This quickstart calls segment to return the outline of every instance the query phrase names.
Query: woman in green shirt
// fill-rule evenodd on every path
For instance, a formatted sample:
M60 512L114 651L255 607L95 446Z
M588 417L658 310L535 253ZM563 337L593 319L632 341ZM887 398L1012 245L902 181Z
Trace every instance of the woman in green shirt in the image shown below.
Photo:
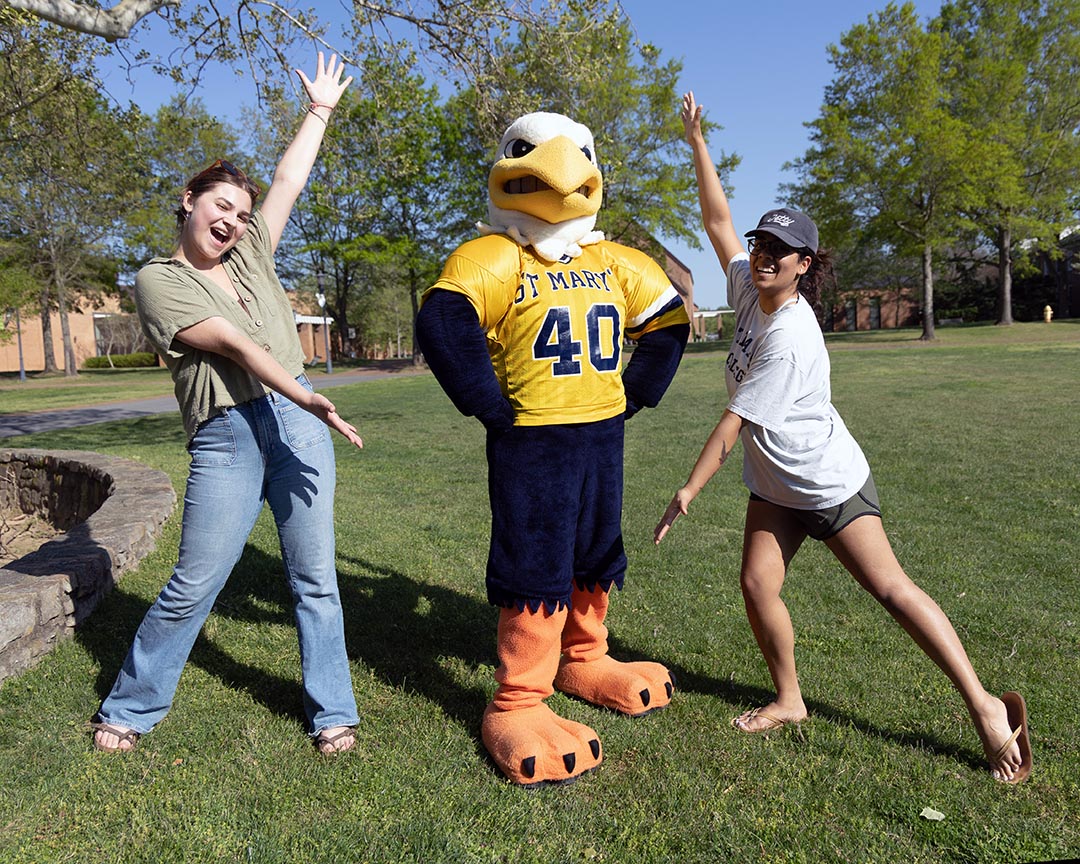
M296 70L311 101L299 130L281 158L260 209L254 210L260 190L234 165L221 159L188 181L177 212L181 237L172 258L154 258L136 276L136 301L143 329L170 369L189 441L190 471L186 487L179 556L174 572L141 624L113 688L100 709L94 725L94 747L107 751L127 751L166 715L195 638L238 559L264 502L269 503L277 524L286 574L291 587L300 645L305 712L318 748L328 754L352 748L357 720L336 575L333 512L335 476L334 453L327 426L338 431L358 448L363 444L354 427L341 418L330 401L313 391L303 372L303 360L291 308L276 275L273 256L295 202L306 183L331 113L352 77L342 80L343 67L332 54L326 64L320 51L314 81Z

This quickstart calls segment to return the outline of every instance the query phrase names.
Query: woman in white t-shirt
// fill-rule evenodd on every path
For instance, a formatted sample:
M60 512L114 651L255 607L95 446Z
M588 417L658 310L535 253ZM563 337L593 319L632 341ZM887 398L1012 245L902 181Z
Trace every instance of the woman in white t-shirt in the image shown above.
M1029 776L1032 762L1024 701L1015 691L996 698L983 688L951 623L934 600L914 584L897 562L882 525L876 492L866 458L831 403L829 359L813 308L820 283L832 271L827 254L819 250L817 226L803 213L785 208L769 211L750 233L748 256L732 222L730 209L701 132L701 109L690 92L684 96L681 115L694 158L705 229L726 272L736 314L736 330L725 369L729 403L705 445L685 485L674 496L655 532L657 544L724 462L740 437L744 448L744 480L751 492L744 533L741 585L750 624L776 687L775 700L732 719L734 728L751 734L803 720L807 714L795 668L793 626L780 594L788 564L807 536L822 540L862 587L881 603L956 686L967 706L996 780L1018 784Z

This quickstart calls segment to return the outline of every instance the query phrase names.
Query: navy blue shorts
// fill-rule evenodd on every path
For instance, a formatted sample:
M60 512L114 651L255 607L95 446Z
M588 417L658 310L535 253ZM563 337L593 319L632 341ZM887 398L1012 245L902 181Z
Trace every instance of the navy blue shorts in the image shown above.
M624 419L622 415L593 423L550 426L516 426L505 432L488 432L487 449L492 527L487 572L487 597L493 605L552 609L569 603L574 581L583 589L622 587L626 561L621 531Z

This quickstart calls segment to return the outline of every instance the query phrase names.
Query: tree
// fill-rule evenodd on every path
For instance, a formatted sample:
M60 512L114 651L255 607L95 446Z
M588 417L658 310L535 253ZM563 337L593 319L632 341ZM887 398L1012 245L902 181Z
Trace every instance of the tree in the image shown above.
M12 8L29 12L64 28L104 38L109 41L127 37L135 25L145 16L164 8L179 8L182 0L121 0L113 9L104 9L67 0L4 0L4 4Z
M176 246L178 234L175 211L183 188L189 179L221 157L241 166L249 165L250 158L239 149L238 136L231 126L208 113L200 100L174 97L170 102L159 107L152 117L140 117L141 123L133 142L136 147L140 184L146 191L143 197L123 215L125 225L124 238L126 265L134 270L151 257L170 254Z
M42 18L61 28L99 38L113 45L127 60L131 70L147 65L194 90L208 62L246 66L260 93L264 84L273 85L278 69L290 67L287 58L294 43L313 41L352 60L340 45L328 39L316 15L295 0L231 0L229 4L185 2L181 0L122 0L107 10L75 0L0 0L0 9L19 10ZM380 42L396 43L402 28L411 29L429 61L449 77L471 81L489 63L493 31L504 32L535 16L529 0L518 3L504 0L460 0L451 4L436 0L389 0L385 2L351 1L360 56L375 51ZM167 22L177 46L166 58L153 57L138 47L137 25L155 13Z
M384 46L379 55L367 57L333 115L307 188L293 212L290 231L278 251L279 267L292 285L312 287L314 272L329 275L327 309L343 333L349 324L361 327L359 343L365 343L363 308L376 292L397 292L415 314L420 292L433 282L445 253L469 231L468 212L460 212L453 202L459 183L455 175L457 123L450 117L453 109L441 104L438 89L425 83L415 67L416 57L406 45ZM280 91L273 99L274 131L266 129L260 148L264 165L273 164L278 144L297 123L294 103Z
M649 235L679 238L698 249L699 237L693 227L700 221L694 175L676 108L681 62L663 59L655 46L634 40L629 20L619 5L608 0L576 0L570 3L551 2L546 12L497 41L494 62L474 84L478 135L489 155L508 124L525 112L545 110L566 114L592 129L604 177L604 203L597 224L611 239L638 242ZM725 173L739 163L736 157L721 155L720 170Z
M85 59L79 40L51 26L17 20L1 32L5 50L0 91L13 94L0 137L0 232L19 253L23 265L40 286L39 303L44 331L46 371L56 371L49 314L54 309L59 312L65 355L65 374L77 375L75 354L68 326L68 310L76 296L114 288L116 272L113 253L120 218L140 195L139 175L129 131L138 124L137 111L117 111L82 77L67 77L61 67L67 57ZM33 83L39 77L56 83L42 90Z
M662 62L654 46L635 42L622 7L611 0L543 1L472 0L448 3L437 0L371 2L353 0L355 50L339 51L357 67L399 41L401 32L411 30L417 47L437 74L464 90L472 87L477 139L489 150L508 123L523 112L543 107L569 114L593 128L604 163L608 193L601 226L616 240L641 231L681 238L696 247L696 198L675 109L678 62ZM137 21L155 12L167 18L179 48L168 58L149 58L135 49L131 67L147 63L193 89L207 61L245 62L262 93L272 91L291 43L302 37L330 46L318 20L291 0L234 0L230 10L174 0L124 0L109 10L93 10L72 0L0 0L4 4L33 11L60 25L114 41L129 38ZM720 167L730 170L738 160L724 157Z
M115 368L112 358L112 354L129 354L137 352L153 352L141 329L138 317L131 313L111 314L97 319L96 328L100 348L108 360L110 368Z
M1076 220L1073 201L1080 187L1080 8L1074 0L958 0L942 8L943 26L957 46L957 112L987 146L984 158L993 161L985 172L985 204L968 215L997 251L999 275L997 323L1012 324L1012 280L1015 256L1027 254L1018 242L1035 240L1053 254L1060 254L1057 235Z
M38 291L38 287L31 273L20 259L19 249L12 244L0 243L0 312L3 316L4 327L0 329L0 345L10 341L16 336L14 328L18 319L32 306Z
M840 46L830 46L830 60L837 72L827 88L821 115L809 124L811 147L794 165L800 178L798 197L829 225L829 237L846 230L857 243L884 246L901 254L916 253L921 261L923 340L934 339L934 255L954 241L960 230L958 214L978 206L986 186L986 146L952 110L953 65L950 40L934 22L922 27L910 2L900 7L890 3L883 11L843 34Z

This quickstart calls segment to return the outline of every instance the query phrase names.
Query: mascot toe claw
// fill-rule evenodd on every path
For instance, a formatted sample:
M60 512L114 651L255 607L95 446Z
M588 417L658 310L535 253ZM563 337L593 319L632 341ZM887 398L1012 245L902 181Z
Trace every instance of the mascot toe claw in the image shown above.
M595 732L588 727L560 717L543 704L528 708L509 710L501 710L490 704L484 713L481 730L483 743L498 767L511 781L523 786L530 786L567 781L595 768L602 759L601 746Z
M596 660L586 661L562 661L554 685L561 691L629 716L639 716L664 707L670 703L674 690L674 682L668 670L660 664L646 661L622 663L606 655Z

